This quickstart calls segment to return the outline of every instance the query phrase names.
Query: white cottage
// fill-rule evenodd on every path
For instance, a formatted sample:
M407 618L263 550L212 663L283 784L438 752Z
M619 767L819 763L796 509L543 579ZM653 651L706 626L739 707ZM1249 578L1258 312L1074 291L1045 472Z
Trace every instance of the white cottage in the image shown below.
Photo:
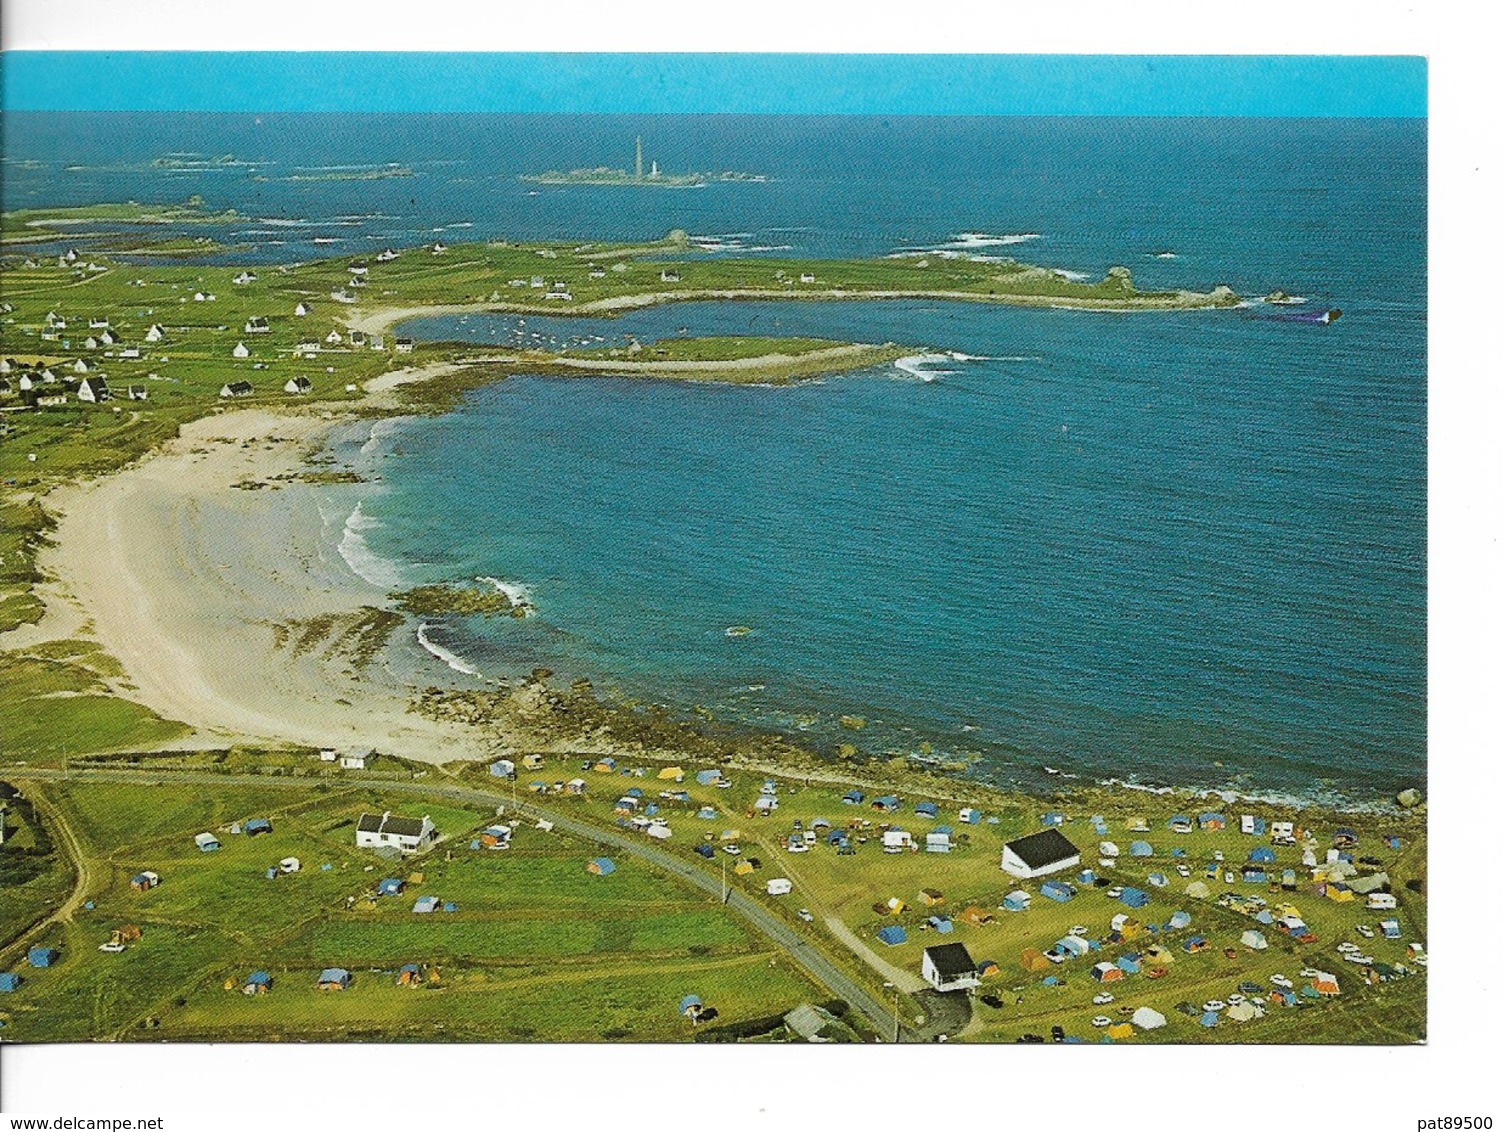
M436 838L436 830L430 818L426 814L420 819L398 817L388 811L381 814L361 814L356 827L356 846L364 848L396 848L403 852L418 852L431 847Z

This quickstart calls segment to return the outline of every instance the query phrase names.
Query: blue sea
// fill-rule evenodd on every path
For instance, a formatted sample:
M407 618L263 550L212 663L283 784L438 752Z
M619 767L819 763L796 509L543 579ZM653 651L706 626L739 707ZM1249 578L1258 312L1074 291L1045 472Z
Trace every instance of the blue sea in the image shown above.
M1121 263L1143 287L1231 288L1251 297L1279 288L1345 314L1329 327L1275 320L1278 308L1116 315L933 302L681 303L604 319L483 315L412 320L402 330L424 339L579 347L693 334L790 334L904 343L930 359L778 388L521 376L475 390L451 413L383 424L359 456L381 476L349 527L358 562L394 584L487 578L524 589L538 612L524 621L432 623L424 638L458 666L498 679L544 665L624 697L802 735L811 745L972 758L979 776L1037 786L1045 766L1074 775L1366 800L1425 778L1426 275L1425 123L1413 120L104 115L7 114L3 206L200 196L242 217L215 233L269 262L444 239L647 239L683 227L713 255L1001 254L1094 276ZM522 183L517 175L549 168L631 164L635 136L665 171L739 169L768 180L656 191ZM313 180L332 171L392 169L404 174L372 180ZM424 654L436 681L452 668Z

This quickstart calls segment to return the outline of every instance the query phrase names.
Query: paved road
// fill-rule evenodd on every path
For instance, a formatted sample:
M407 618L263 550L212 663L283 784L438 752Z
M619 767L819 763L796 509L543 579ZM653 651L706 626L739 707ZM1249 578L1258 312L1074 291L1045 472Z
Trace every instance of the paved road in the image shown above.
M514 800L507 794L432 781L351 780L347 784L493 806L503 803L516 812L552 821L556 828L619 851L647 863L716 898L721 896L721 880L641 837L596 826L528 801ZM893 1032L892 1009L823 955L800 931L754 901L737 892L729 891L725 907L776 944L821 984L862 1014L879 1035L887 1035ZM67 778L134 783L165 781L212 785L236 784L308 789L328 781L321 778L295 778L186 772L143 772L96 770L69 771ZM60 781L64 772L38 768L22 768L5 773L12 780ZM922 1035L900 1027L899 1041L923 1041ZM69 832L70 853L78 849Z

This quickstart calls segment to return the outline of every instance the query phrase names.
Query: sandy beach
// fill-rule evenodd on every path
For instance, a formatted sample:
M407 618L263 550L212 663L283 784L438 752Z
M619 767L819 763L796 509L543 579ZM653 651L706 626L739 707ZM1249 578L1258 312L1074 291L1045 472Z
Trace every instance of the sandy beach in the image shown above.
M125 668L119 691L163 716L192 726L199 746L250 743L364 746L431 763L485 754L476 735L408 713L409 691L379 656L362 669L342 633L387 601L385 591L354 574L336 549L351 506L334 506L331 489L285 479L253 491L235 485L293 474L346 418L248 409L212 415L190 424L163 450L116 474L54 490L45 504L59 518L54 542L39 563L54 581L44 589L49 615L6 646L71 635L91 636ZM336 630L299 640L299 629L311 621Z

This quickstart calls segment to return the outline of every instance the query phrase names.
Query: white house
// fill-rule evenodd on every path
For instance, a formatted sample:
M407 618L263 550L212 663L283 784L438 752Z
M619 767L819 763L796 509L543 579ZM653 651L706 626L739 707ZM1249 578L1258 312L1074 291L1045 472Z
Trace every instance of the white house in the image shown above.
M243 342L238 342L232 351L232 356L241 359L248 357L250 353L249 349L245 346Z
M243 285L254 281L258 278L253 272L243 271L232 278L232 283L239 285Z
M296 395L309 393L312 387L309 379L305 376L290 378L284 385L284 392Z
M78 398L82 401L94 403L102 402L111 398L111 392L104 377L100 375L93 375L84 379L77 392Z
M356 827L356 847L371 848L393 847L408 853L421 851L431 846L436 838L436 830L430 818L426 814L420 819L398 817L387 811L379 815L362 813Z
M958 942L924 948L921 969L922 976L935 990L945 992L969 990L981 985L976 965L964 944Z
M144 336L144 340L149 343L156 343L162 341L165 336L165 329L159 324L153 324L146 332Z
M294 354L303 354L310 355L319 353L320 346L316 340L306 339L298 342L294 350Z
M235 381L222 386L219 396L224 399L246 397L252 395L253 387L249 381Z
M337 345L342 343L343 339L342 335L336 329L332 329L325 337L324 342L330 345Z
M108 329L110 325L108 318L94 317L89 318L89 329Z
M138 347L124 347L118 353L118 357L122 359L139 359L142 353Z
M811 284L815 282L815 276L811 273L802 273L800 276L800 283L805 284Z
M269 333L270 327L267 318L260 316L253 316L244 324L244 331L246 334Z
M1004 843L1000 865L1001 869L1018 878L1027 879L1046 875L1079 865L1081 852L1056 828L1051 827L1034 834Z
M295 317L306 317L310 312L310 308L306 303L300 302L295 305L293 313Z
M396 338L394 341L394 348L396 353L412 353L415 344L413 340L409 338Z
M929 853L947 853L951 851L952 846L949 834L944 832L930 832L925 835L925 851Z
M369 748L363 748L350 751L340 756L339 765L344 769L366 769L368 761L373 753Z
M1294 844L1294 826L1292 821L1275 821L1270 824L1270 840L1276 844Z
M332 763L337 761L339 757L338 751L334 749L320 749L319 756L321 761Z

